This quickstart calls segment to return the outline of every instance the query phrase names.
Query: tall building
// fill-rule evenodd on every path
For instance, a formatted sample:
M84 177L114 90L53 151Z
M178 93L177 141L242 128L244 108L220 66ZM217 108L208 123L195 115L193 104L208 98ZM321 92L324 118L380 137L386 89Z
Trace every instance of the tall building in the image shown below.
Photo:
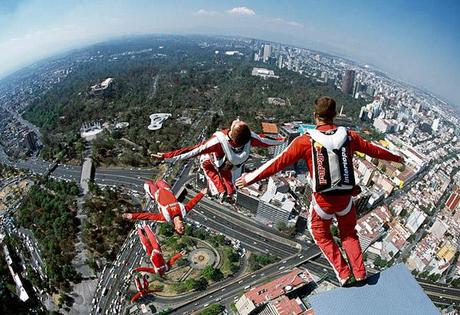
M259 205L260 201L259 198L259 194L255 193L256 192L251 191L251 187L244 189L238 189L237 191L236 200L236 204L243 207L248 210L255 215L257 212Z
M435 132L437 132L439 129L439 124L440 120L441 119L438 118L434 119L432 124L431 129Z
M276 224L279 222L283 222L287 225L289 222L289 218L295 206L295 200L289 193L289 184L282 179L274 177L270 177L268 181L267 189L261 197L257 210L256 218Z
M342 82L342 89L343 93L347 94L351 94L352 93L355 75L355 71L353 70L346 70L345 75Z
M36 139L36 135L31 131L29 132L28 132L25 138L26 142L26 145L29 150L30 151L32 152L37 150L38 148L37 142Z
M374 96L375 92L375 88L370 85L369 85L366 90L366 93L371 96Z
M271 55L271 46L268 44L264 44L263 57L263 62L267 62L269 59Z
M282 69L283 67L283 55L279 55L278 61L277 65L279 69Z

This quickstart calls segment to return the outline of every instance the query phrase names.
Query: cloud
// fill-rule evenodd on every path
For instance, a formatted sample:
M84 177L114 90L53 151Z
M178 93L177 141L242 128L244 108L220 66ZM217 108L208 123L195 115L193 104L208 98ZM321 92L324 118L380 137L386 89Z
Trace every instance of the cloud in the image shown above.
M274 21L274 22L291 26L295 27L299 27L301 28L305 27L304 25L298 22L294 21L288 21L281 18L276 18L272 20Z
M251 9L243 6L244 7L236 7L231 9L227 11L229 14L240 15L245 15L252 16L256 14L254 10Z
M294 21L287 21L287 24L292 26L299 27L304 27L304 25L298 22Z
M212 16L217 14L219 12L210 10L203 9L199 9L198 11L193 12L193 15L202 16Z

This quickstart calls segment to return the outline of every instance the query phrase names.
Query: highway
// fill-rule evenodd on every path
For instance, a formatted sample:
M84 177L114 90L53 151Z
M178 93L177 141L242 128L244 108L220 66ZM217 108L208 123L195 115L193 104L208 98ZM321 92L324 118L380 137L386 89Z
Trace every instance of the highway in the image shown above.
M96 168L94 179L96 183L103 185L111 185L139 191L143 189L143 184L146 179L152 179L157 174L157 170L137 168L124 169L120 168ZM59 164L53 172L52 171L51 177L79 182L81 175L81 166ZM14 166L29 170L33 173L44 174L52 163L47 162L39 159L31 159L16 162Z

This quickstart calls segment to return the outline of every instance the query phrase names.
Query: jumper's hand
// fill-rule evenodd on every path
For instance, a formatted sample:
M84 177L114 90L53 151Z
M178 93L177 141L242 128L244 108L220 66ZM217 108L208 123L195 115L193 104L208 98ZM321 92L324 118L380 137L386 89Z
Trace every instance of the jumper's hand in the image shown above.
M151 154L151 157L155 159L162 160L164 159L164 153L159 152L157 153Z
M205 195L206 195L208 190L209 189L205 188L199 191L201 192L201 193Z
M130 213L123 213L122 216L122 218L130 220L131 218L132 220L132 214Z
M236 180L235 185L238 187L236 188L240 188L240 189L245 187L246 185L247 187L247 181L246 183L245 177L246 173L244 173Z

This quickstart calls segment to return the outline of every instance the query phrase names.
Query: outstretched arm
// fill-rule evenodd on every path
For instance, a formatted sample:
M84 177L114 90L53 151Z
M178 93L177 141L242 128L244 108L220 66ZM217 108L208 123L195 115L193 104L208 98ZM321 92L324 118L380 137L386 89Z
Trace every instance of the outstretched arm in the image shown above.
M402 157L391 152L383 148L373 144L361 138L361 136L356 132L352 131L350 134L352 141L353 151L358 151L368 155L375 158L391 161L398 162L404 162Z
M174 151L163 153L161 155L162 159L163 159L167 162L173 163L180 160L184 160L188 159L204 154L214 152L220 145L216 137L211 137L210 139L200 144L182 149Z
M237 187L241 188L252 184L256 182L269 177L280 171L284 170L287 166L291 165L304 157L304 159L308 158L309 150L311 146L309 139L305 136L300 136L293 140L293 142L280 154L267 162L254 171L250 173L246 173L242 175L236 182Z
M285 138L278 138L274 139L268 138L263 135L260 135L253 132L251 132L251 145L255 147L266 147L280 145L282 144L286 141Z
M182 252L178 253L171 258L167 263L169 268L171 268L177 260L184 256L185 255L185 251L180 251Z
M133 303L144 295L144 292L142 291L138 292L131 298L131 303Z
M207 189L203 189L190 200L185 206L186 211L188 212L192 210L196 205L203 197L204 195L207 191Z
M165 159L180 155L191 151L199 147L205 143L207 141L203 141L203 142L190 146L186 147L180 149L167 152L163 153L161 153L161 157Z
M129 220L147 220L160 222L164 222L166 221L162 214L158 213L141 212L139 213L123 213L122 217Z

